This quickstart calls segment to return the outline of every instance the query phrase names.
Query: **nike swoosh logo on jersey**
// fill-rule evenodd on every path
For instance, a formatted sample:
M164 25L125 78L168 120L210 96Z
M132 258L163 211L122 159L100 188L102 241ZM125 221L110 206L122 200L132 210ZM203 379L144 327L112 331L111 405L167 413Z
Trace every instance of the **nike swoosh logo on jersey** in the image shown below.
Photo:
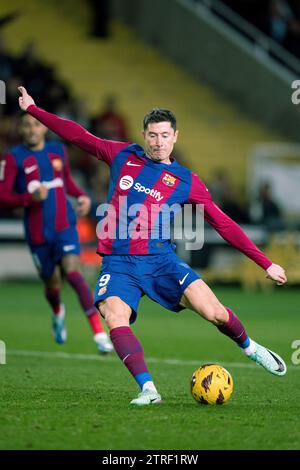
M182 280L179 280L179 284L182 285L183 285L183 284L185 280L189 274L190 273L187 273Z
M37 165L32 165L34 166L27 167L24 169L25 173L25 174L29 174L32 173L36 168L37 170Z
M70 251L75 248L77 247L74 245L66 245L64 246L63 247L63 251Z
M130 161L129 161L125 164L129 166L134 166L138 167L142 166L140 164L136 164Z

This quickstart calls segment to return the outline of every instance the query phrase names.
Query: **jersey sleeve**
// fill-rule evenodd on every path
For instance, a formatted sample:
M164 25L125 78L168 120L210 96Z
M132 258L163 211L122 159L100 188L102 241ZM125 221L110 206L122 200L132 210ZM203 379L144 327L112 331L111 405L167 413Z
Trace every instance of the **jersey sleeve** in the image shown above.
M52 131L65 140L77 146L88 153L97 157L97 159L105 161L110 166L115 157L123 148L124 148L131 144L127 142L118 142L99 138L89 132L81 126L73 121L61 118L34 105L30 105L27 109L27 112L37 119Z
M8 153L1 158L0 156L0 207L5 208L27 207L32 201L32 196L30 193L18 194L14 192L14 186L17 173L17 167L14 156Z
M67 150L64 146L64 179L65 187L67 194L75 198L77 198L83 195L86 195L85 191L75 182L71 174L70 169L70 165Z
M273 263L266 256L248 237L238 224L235 222L220 209L214 202L208 190L202 181L196 174L192 173L192 180L190 193L188 202L195 204L203 204L204 208L204 215L205 219L229 244L243 253L264 269L266 270Z

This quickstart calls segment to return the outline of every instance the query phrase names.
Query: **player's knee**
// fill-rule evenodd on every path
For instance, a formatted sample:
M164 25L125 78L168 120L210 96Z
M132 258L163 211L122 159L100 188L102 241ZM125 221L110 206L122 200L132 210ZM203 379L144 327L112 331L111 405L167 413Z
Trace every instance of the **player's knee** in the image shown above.
M62 267L65 274L67 275L73 272L80 272L80 263L79 256L75 255L67 255L62 258Z
M103 301L98 303L98 309L101 315L104 319L109 329L116 328L116 327L125 326L129 325L130 312L129 308L127 309L121 308L123 307L117 299L112 298L108 298Z
M57 276L51 276L53 277L46 279L48 280L44 280L44 284L46 289L53 289L60 290L61 288L62 287L60 278Z
M218 326L225 324L228 320L228 314L224 306L220 304L215 304L209 308L208 309L205 316L207 320Z

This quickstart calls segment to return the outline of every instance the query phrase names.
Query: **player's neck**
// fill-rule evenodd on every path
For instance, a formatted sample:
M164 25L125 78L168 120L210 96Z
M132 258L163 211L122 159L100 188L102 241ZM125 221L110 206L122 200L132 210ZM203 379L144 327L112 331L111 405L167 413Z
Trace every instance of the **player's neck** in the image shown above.
M146 157L156 163L161 163L166 164L168 165L172 163L171 159L169 158L171 157L169 157L164 160L159 160L155 159L151 156L149 154L145 153Z
M30 150L34 151L38 151L43 150L45 146L45 142L43 141L37 144L32 145L25 143L25 146L29 148Z

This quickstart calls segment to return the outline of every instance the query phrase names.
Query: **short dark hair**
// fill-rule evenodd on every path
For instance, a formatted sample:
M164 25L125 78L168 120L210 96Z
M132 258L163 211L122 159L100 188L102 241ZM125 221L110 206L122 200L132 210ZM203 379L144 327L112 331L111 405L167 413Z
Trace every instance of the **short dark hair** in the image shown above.
M150 123L169 122L170 122L172 128L173 128L175 132L177 128L177 124L175 115L170 111L166 109L160 108L154 108L146 114L143 121L143 125L144 131L145 131Z

